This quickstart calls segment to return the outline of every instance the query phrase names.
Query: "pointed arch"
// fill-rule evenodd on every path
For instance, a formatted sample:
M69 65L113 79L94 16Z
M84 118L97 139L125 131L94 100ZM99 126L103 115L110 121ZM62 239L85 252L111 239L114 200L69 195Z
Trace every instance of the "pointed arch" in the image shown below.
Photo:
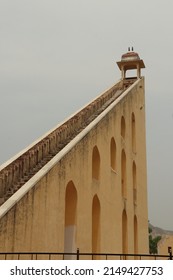
M136 177L136 164L134 160L133 163L133 168L132 166L133 172L133 188L135 188L135 190L137 186Z
M73 181L69 181L66 187L65 198L65 221L64 240L64 252L69 252L67 253L76 252L76 240L77 214L77 192L75 187ZM70 257L69 255L68 258Z
M99 253L100 251L100 202L97 195L96 194L93 198L92 205L92 252L95 253Z
M121 183L122 191L122 195L125 199L127 197L127 193L126 180L126 155L124 150L123 148L121 155Z
M116 145L114 137L111 138L110 149L110 160L111 168L114 170L116 170Z
M123 115L121 118L121 135L123 139L125 139L126 129L125 119Z
M136 170L136 164L134 160L133 162L132 171L133 185L133 201L135 205L137 201L137 185Z
M136 126L135 115L136 114L132 113L131 118L131 123L132 137L132 150L135 154L136 152Z
M98 149L97 146L94 146L92 154L92 178L97 179L95 180L99 180L100 178L100 154Z
M138 254L138 224L136 214L134 217L134 254Z
M122 252L123 254L127 254L128 252L128 235L127 220L127 216L126 211L124 208L122 215Z

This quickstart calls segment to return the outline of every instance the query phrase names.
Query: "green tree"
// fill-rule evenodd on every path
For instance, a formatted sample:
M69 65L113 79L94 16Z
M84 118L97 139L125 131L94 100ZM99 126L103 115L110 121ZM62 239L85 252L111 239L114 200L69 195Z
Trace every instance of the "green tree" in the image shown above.
M157 246L159 241L160 241L162 237L160 235L153 237L152 234L152 230L149 226L149 250L150 254L157 254L158 252L158 246Z

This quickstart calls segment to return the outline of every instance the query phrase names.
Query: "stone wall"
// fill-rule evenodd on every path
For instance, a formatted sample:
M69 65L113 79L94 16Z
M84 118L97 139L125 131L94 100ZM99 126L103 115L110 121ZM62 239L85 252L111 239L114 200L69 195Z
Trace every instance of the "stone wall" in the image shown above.
M32 178L24 185L8 200L0 208L0 252L54 252L75 251L79 247L81 252L138 253L143 254L148 252L148 224L147 201L145 127L144 79L140 79L132 85L104 110L65 147ZM78 121L85 122L90 111L86 108L85 113L80 111ZM41 151L43 143L50 149L50 139L49 137L38 143ZM61 143L69 133L62 129ZM87 106L95 112L94 106L99 103L94 103ZM50 134L55 139L58 129ZM103 105L100 97L97 101ZM37 152L41 157L43 152ZM133 142L135 138L135 149ZM63 125L68 127L67 123Z

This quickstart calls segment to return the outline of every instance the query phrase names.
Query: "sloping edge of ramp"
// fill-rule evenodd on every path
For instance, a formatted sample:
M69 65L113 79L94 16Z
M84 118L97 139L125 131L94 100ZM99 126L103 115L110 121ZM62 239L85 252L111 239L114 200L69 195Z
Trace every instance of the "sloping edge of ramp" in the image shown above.
M85 128L69 143L56 155L41 169L27 182L16 192L0 207L0 219L20 200L30 191L39 181L39 180L47 174L51 168L52 168L70 151L81 139L85 137L85 135L89 133L91 129L95 127L115 106L128 94L131 89L137 85L141 79L139 79L136 81L126 90L112 103L97 117Z

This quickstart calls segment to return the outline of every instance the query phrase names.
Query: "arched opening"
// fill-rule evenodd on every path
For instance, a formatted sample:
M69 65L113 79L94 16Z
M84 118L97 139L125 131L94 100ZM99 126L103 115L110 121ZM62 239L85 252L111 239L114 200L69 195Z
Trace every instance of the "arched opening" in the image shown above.
M112 136L111 140L110 149L110 154L111 168L114 170L116 170L116 144L114 139Z
M133 182L133 201L135 205L137 201L137 186L136 171L136 165L134 161L133 162L132 172Z
M124 140L125 138L126 128L125 123L125 119L122 115L121 120L121 135Z
M128 238L127 223L127 215L125 210L123 210L122 217L122 252L123 254L127 254L128 252Z
M96 194L93 199L92 206L92 252L95 253L99 253L100 251L100 203L98 198Z
M135 214L134 219L134 254L138 254L138 229L137 218Z
M137 189L136 188L136 165L134 161L133 162L133 188Z
M94 146L92 156L92 178L93 178L97 180L99 180L100 176L100 156L97 146Z
M65 233L64 240L64 252L69 253L76 252L77 247L76 246L76 230L77 210L77 192L75 187L72 181L70 181L67 185L66 189L65 200L65 228L64 235ZM70 256L66 256L65 255L66 259L73 258L73 256L68 255Z
M127 196L126 181L126 157L125 152L126 151L122 150L121 157L121 179L122 191L122 195L125 199Z
M136 129L135 116L133 112L132 115L131 120L132 134L132 150L135 154L136 152Z
M125 75L126 79L131 78L137 77L137 69L129 69L125 71ZM135 65L132 67L136 68Z

